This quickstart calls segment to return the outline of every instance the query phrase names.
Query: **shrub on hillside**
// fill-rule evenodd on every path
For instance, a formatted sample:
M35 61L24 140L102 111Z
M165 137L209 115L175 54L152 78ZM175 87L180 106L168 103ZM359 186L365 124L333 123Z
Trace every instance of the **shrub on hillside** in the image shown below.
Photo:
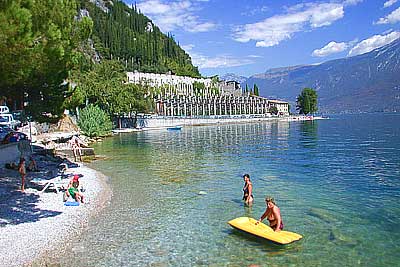
M97 106L91 104L81 110L78 125L83 133L88 136L91 137L104 136L110 133L112 128L112 123L110 119L106 113L101 109Z

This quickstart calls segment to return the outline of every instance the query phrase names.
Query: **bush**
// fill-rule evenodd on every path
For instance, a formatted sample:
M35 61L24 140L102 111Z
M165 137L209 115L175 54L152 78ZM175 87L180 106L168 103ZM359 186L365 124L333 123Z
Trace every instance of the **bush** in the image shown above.
M112 127L112 123L110 119L106 113L101 109L97 106L91 104L81 110L78 125L83 133L88 136L91 137L103 136L108 135L111 131Z
M276 106L272 106L269 108L269 112L272 114L277 115L278 113L279 112L277 107Z

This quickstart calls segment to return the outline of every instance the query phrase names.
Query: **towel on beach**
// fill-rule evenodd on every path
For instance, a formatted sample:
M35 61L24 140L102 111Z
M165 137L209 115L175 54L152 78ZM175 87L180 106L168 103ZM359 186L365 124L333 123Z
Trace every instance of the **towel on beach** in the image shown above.
M74 200L76 199L73 199L70 195L66 201L63 202L65 202L64 205L67 206L78 206L81 204L78 202ZM65 195L64 193L64 197L65 199Z
M79 202L75 201L67 201L63 204L66 206L78 206L81 204Z

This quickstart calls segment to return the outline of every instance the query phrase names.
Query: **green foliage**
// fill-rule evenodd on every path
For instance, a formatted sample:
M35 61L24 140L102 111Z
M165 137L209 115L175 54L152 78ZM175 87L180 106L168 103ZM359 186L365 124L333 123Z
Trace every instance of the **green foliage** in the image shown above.
M205 88L205 84L204 83L195 81L193 84L193 90L195 95L202 95Z
M278 114L278 108L275 106L271 106L269 109L269 113L276 115Z
M78 122L78 125L84 134L90 137L104 136L110 134L112 127L112 123L109 117L100 107L91 104L81 110L80 115Z
M57 119L63 113L63 103L68 92L68 85L64 83L68 77L68 72L78 63L79 53L78 48L82 40L90 34L90 20L84 20L84 25L75 19L77 12L77 6L75 0L8 0L0 2L0 53L3 57L0 61L0 91L20 107L24 101L28 103L27 112L33 115L34 119L41 120Z
M88 102L99 106L110 115L119 115L126 114L130 112L147 112L151 110L151 100L150 89L144 86L132 84L126 82L126 75L122 65L117 60L104 60L99 64L94 64L91 70L76 78L79 88L78 92L82 91L83 96Z
M246 82L245 91L246 96L249 92L249 88L247 83Z
M259 96L259 89L257 85L255 83L253 89L253 93L255 96Z
M297 98L297 105L296 109L299 110L299 114L305 114L305 115L316 112L318 110L317 103L317 95L316 91L310 88L304 88L300 94Z
M201 77L198 69L192 65L190 56L182 49L179 46L170 34L164 35L157 26L154 25L151 20L142 14L134 7L131 8L121 1L113 1L113 4L106 5L110 12L106 13L94 4L86 0L80 0L81 8L86 8L89 12L94 20L93 37L96 50L99 51L102 57L108 59L118 59L128 71L137 70L145 72L165 73L171 70L174 74L196 77Z

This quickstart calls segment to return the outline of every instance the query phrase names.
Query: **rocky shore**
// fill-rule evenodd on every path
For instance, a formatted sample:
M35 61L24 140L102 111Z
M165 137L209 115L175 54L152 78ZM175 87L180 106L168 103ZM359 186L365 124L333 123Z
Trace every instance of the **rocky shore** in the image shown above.
M67 159L45 155L33 154L40 172L27 172L25 192L19 191L21 179L18 171L4 168L4 166L0 166L0 234L2 242L0 242L0 266L48 266L52 259L61 256L64 249L72 245L87 225L89 218L99 212L111 198L111 191L106 181L106 177L100 173L86 166L82 163L75 164ZM32 182L36 179L51 179L59 173L62 162L73 167L67 169L66 174L81 174L80 184L84 189L85 203L75 206L65 206L63 200L63 192L58 192L50 189L40 193L43 187Z

